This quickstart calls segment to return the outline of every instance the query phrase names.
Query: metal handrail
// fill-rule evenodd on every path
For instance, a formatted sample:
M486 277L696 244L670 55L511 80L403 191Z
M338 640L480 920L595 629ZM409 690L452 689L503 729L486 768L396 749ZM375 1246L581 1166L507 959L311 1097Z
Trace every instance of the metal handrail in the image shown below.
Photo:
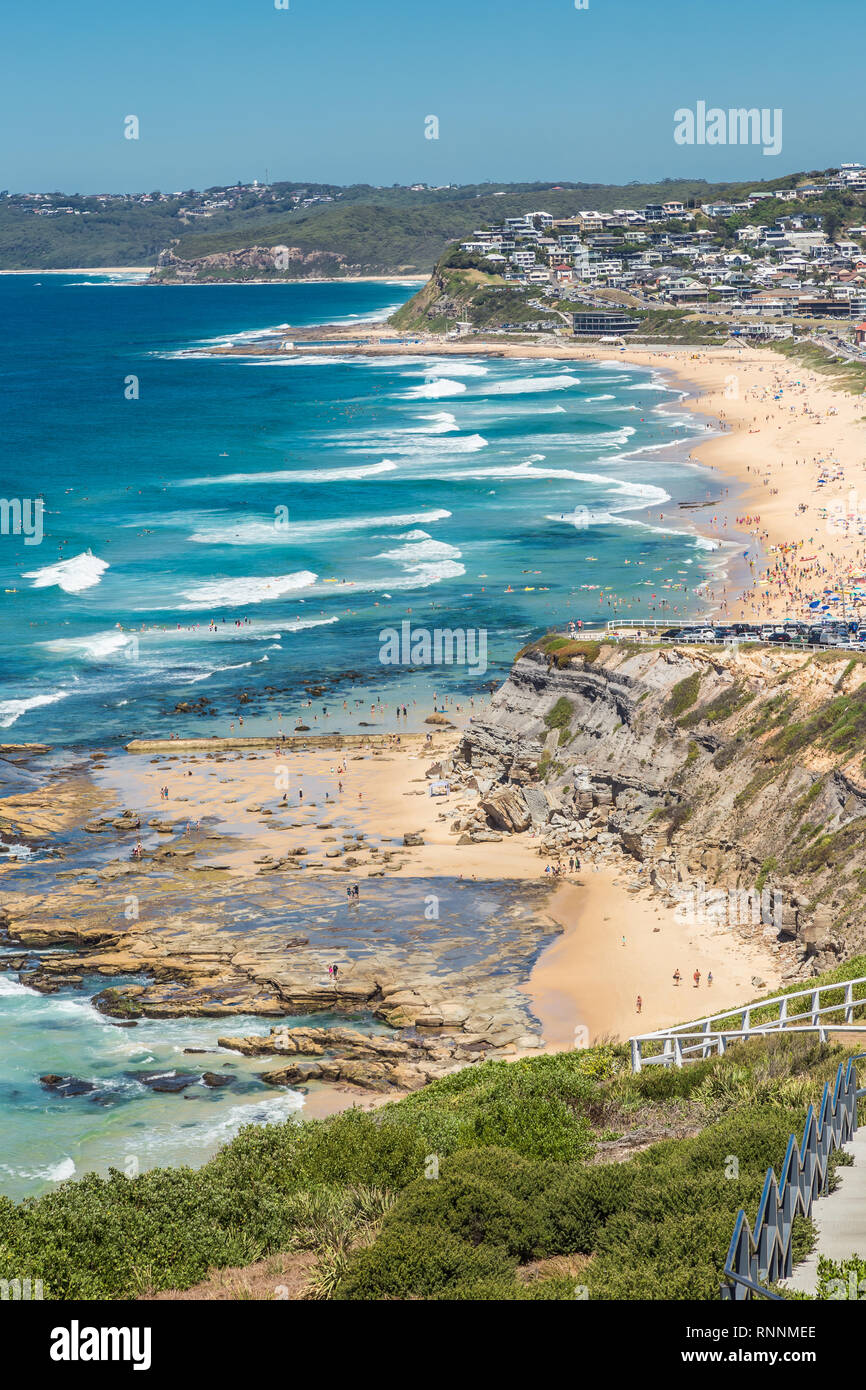
M767 1171L753 1231L743 1209L739 1210L724 1267L721 1298L738 1301L759 1297L778 1301L782 1297L761 1283L773 1284L792 1275L792 1236L794 1220L798 1213L810 1218L814 1199L828 1191L830 1155L850 1139L858 1127L857 1101L866 1095L866 1089L858 1089L855 1063L866 1058L866 1054L858 1054L839 1066L832 1094L829 1083L825 1082L819 1114L809 1105L801 1145L793 1133L789 1137L780 1181L771 1167Z
M866 996L855 1000L854 990L857 985L866 986L866 976L780 995L741 1007L723 1010L711 1016L647 1034L633 1036L630 1040L632 1069L637 1072L645 1065L682 1066L685 1061L710 1056L714 1051L723 1052L728 1042L776 1031L857 1032L863 1027L854 1022L855 1010L866 1005ZM752 1022L752 1013L778 1007L778 1017L759 1022ZM791 1014L789 1008L792 1002L809 997L810 1005L805 1012ZM655 1055L644 1055L644 1046L661 1043L663 1050ZM844 998L825 1004L821 1000L828 993L841 991ZM843 1012L844 1020L838 1023L820 1022L825 1016ZM739 1026L724 1026L728 1019L739 1019Z

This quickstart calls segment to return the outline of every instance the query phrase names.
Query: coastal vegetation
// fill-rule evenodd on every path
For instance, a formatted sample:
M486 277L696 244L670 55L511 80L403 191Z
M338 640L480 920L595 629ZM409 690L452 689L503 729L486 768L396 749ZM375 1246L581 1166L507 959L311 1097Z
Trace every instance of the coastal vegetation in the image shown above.
M628 198L645 202L733 195L742 186L691 180L667 180L654 184L621 186L581 183L552 186L548 183L476 184L433 189L383 188L287 182L272 184L264 197L230 187L174 195L114 196L106 203L97 196L58 193L49 195L44 205L53 215L34 215L32 207L12 194L0 194L0 268L24 269L155 264L159 252L172 243L183 258L198 258L258 245L288 244L306 252L338 253L356 273L429 272L447 244L498 218L519 215L536 208L542 195L553 216L565 217L588 207L608 212ZM209 199L216 206L204 217L199 214Z
M665 707L665 711L670 717L677 718L697 702L700 685L701 677L699 672L693 672L675 685Z
M388 319L392 327L402 332L445 333L464 323L476 331L517 331L523 326L538 331L570 332L573 312L593 312L593 306L574 298L551 298L541 307L536 286L524 286L506 282L482 256L464 253L455 245L448 248L435 265L428 282ZM729 327L678 309L661 308L648 310L634 306L629 297L620 295L610 299L611 310L628 303L628 315L641 324L634 340L676 342L704 345L726 341Z
M768 347L807 368L829 378L828 385L833 389L858 394L866 392L866 364L855 361L848 361L838 356L825 347L810 341L788 339L775 341L770 344L758 343L759 346ZM801 332L810 331L804 322L800 327Z
M548 664L563 668L574 658L581 658L588 666L598 659L603 645L599 641L591 639L572 639L552 634L548 634L542 638L528 644L517 653L516 660L533 651L538 651L548 658Z
M0 1198L0 1278L42 1278L47 1298L122 1299L193 1286L214 1270L255 1265L279 1252L309 1252L301 1297L349 1299L553 1299L716 1298L736 1212L742 1206L754 1220L766 1168L781 1165L789 1133L801 1131L806 1107L834 1075L844 1050L801 1037L777 1036L738 1045L724 1058L696 1062L681 1070L650 1068L632 1075L624 1046L602 1044L587 1050L465 1068L375 1112L351 1111L320 1121L247 1127L202 1169L157 1169L135 1176L91 1174L19 1205ZM814 983L833 982L866 972L863 957ZM813 1243L810 1223L798 1220L794 1246L801 1257ZM729 1154L739 1158L739 1175L729 1181Z

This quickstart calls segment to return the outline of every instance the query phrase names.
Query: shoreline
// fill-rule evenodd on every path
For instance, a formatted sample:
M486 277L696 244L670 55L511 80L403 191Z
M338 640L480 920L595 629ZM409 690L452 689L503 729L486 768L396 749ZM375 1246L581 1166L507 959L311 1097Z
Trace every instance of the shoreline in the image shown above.
M624 362L668 376L684 394L677 405L722 427L708 438L690 441L687 460L714 470L725 493L706 504L712 517L691 516L698 533L741 554L745 572L734 584L722 575L705 595L707 612L720 612L726 620L764 621L807 616L807 604L817 594L835 592L863 576L864 596L858 608L866 622L866 415L861 394L833 384L833 379L771 349L733 344L709 347L667 345L627 347L582 342L510 343L487 339L441 341L431 336L419 340L347 346L337 335L326 345L311 346L297 339L296 351L316 355L392 356L396 348L406 356L485 356L526 360Z
M517 987L541 1027L546 1052L574 1050L578 1029L586 1029L591 1040L660 1028L709 1011L739 1005L781 983L781 963L762 944L679 920L658 894L641 884L632 864L594 867L588 862L576 877L547 883L556 890L539 917L552 919L561 934L541 947ZM809 390L808 426L838 424L840 439L849 444L858 407L855 396L834 391L817 375L771 351L751 348L633 348L620 352L604 344L439 343L432 339L399 346L407 356L494 356L527 360L628 362L672 381L680 398L669 406L705 418L707 438L687 438L688 459L713 470L723 488L736 486L739 493L706 503L717 515L706 519L698 506L683 517L683 525L722 543L738 535L730 513L755 507L761 511L751 542L761 546L755 570L771 559L761 542L773 545L791 540L791 522L783 512L798 500L770 491L797 430L804 430L804 410L792 410L786 391ZM406 830L421 836L420 847L399 848L394 869L404 883L437 877L509 881L528 904L531 889L546 886L540 849L529 835L457 848L449 823L455 805L431 801L408 783L424 781L423 768L455 738L437 733L435 755L420 735L403 735L403 748L389 747L382 734L322 736L282 740L281 750L295 754L314 784L326 781L327 750L367 746L368 756L358 770L365 800L350 819L372 841ZM200 814L217 816L217 863L198 862L202 884L231 881L252 891L256 851L266 854L275 820L250 822L249 813L262 813L261 800L273 799L273 769L263 757L257 772L246 764L245 751L274 749L275 738L132 741L126 751L138 797L129 794L120 804L141 807L141 818L171 815L176 833L185 817ZM314 1094L307 1114L325 1115L350 1104L383 1102L338 1083ZM321 900L323 885L333 886L337 864L321 863L300 880ZM336 340L318 353L394 354L394 343L349 349ZM314 842L314 830L333 827L294 821L285 843ZM142 268L4 272L23 274L141 274ZM294 952L275 939L269 950L285 972L294 966ZM715 976L712 992L691 987L693 968ZM216 931L211 927L195 946L190 935L178 952L212 947ZM451 971L442 979L449 998L467 982ZM137 938L148 947L130 960L144 966L154 946L146 932ZM147 753L172 759L172 770L152 757L153 768L133 756ZM171 798L157 797L156 779L173 781ZM689 981L676 989L670 981L675 968ZM191 1019L199 1015L180 999L180 1014ZM772 428L752 430L758 411ZM356 962L348 959L345 980L350 988ZM331 854L317 836L312 854ZM820 394L821 411L813 410L812 383ZM180 932L175 920L155 930ZM236 766L220 757L231 750L238 757ZM207 774L228 787L206 787ZM108 791L103 777L93 779L93 788ZM191 776L177 791L176 772ZM643 997L642 1014L635 1013L636 994ZM729 616L738 601L726 595ZM425 797L424 802L402 802L408 796ZM110 976L96 952L97 969ZM286 883L268 874L266 884ZM714 596L700 593L702 607ZM221 768L207 767L215 754ZM395 1087L383 1099L403 1094ZM232 811L230 801L248 803ZM727 394L733 376L736 394Z
M651 1032L730 1007L740 1007L756 995L780 988L783 982L782 962L765 946L711 923L690 922L641 879L634 867L626 863L581 873L579 881L563 883L556 891L547 911L562 926L562 934L540 952L525 987L534 1014L541 1022L547 1052L565 1051L611 1039L622 1041L637 1033ZM701 971L701 987L692 986L694 969ZM678 987L673 984L673 972L678 969L684 978ZM638 994L643 1001L640 1014L635 1007ZM710 989L705 984L709 971L714 979Z
M428 276L413 273L332 277L298 277L291 279L262 279L195 281L167 280L153 283L168 286L198 287L223 285L230 286L257 285L294 285L311 283L326 284L355 283L426 283ZM99 267L77 267L42 269L0 269L0 276L55 275L83 274L88 275L140 275L144 273L149 274L158 267L152 266L103 266Z
M514 1036L501 1055L526 1055L531 1026L519 1022L521 1011L535 1019L544 1051L572 1050L579 1024L594 1038L619 1037L681 1021L682 1000L669 983L674 968L714 973L713 1008L743 1003L753 996L750 975L777 986L782 965L768 948L717 927L684 922L641 877L637 863L588 853L580 869L557 880L544 873L548 855L532 831L468 844L452 825L462 805L478 803L478 794L455 787L447 797L429 797L427 767L449 756L461 736L453 729L389 746L365 738L343 743L345 789L340 792L330 739L295 749L287 798L274 786L276 762L262 745L184 749L182 742L163 742L156 757L147 749L114 754L80 780L61 819L51 813L51 787L6 798L4 810L62 846L80 822L103 827L80 852L65 856L62 874L44 865L55 887L39 908L32 883L17 885L11 864L0 877L13 940L71 946L41 978L51 987L67 973L112 976L150 974L144 1016L209 1018L227 989L234 1002L218 1008L230 1033L233 1014L303 1014L310 999L351 1019L376 1007L363 1004L365 979L378 971L421 999L439 997L475 1017L497 1016ZM202 929L194 924L213 892L240 905L274 889L312 922L344 894L343 874L361 883L363 903L379 901L370 879L397 879L420 906L438 880L447 902L463 881L467 907L495 892L503 922L523 921L516 935L497 931L474 964L446 965L455 938L482 941L482 919L448 916L428 940L412 923L379 937L373 954L316 937L300 946L291 921L243 929L219 917ZM100 925L105 900L127 892L146 893L152 911L119 934L108 918ZM337 1083L316 1096L317 1115L371 1096ZM340 990L323 982L325 958L340 962ZM118 806L140 823L117 836ZM299 855L288 878L275 860ZM144 844L144 861L129 860L136 839ZM275 974L283 982L272 1000L266 986ZM645 999L640 1021L633 1008L637 992Z

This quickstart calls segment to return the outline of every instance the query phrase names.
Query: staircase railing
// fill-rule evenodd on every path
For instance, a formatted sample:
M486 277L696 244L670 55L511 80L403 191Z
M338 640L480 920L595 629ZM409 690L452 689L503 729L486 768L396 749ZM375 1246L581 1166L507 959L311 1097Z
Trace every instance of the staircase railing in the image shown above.
M855 1066L866 1054L859 1054L839 1066L833 1090L826 1082L818 1115L810 1104L801 1145L794 1134L790 1135L779 1181L771 1167L767 1172L754 1228L750 1227L743 1208L738 1213L725 1264L721 1296L725 1300L782 1299L767 1286L792 1275L792 1232L796 1215L810 1216L814 1199L828 1191L830 1154L850 1139L858 1127L858 1102L866 1093L866 1089L858 1089Z
M637 1071L648 1065L683 1066L686 1062L723 1054L729 1043L776 1031L814 1031L823 1042L834 1033L866 1033L866 1021L857 1024L854 1017L858 1010L866 1010L866 976L842 982L814 987L775 997L739 1008L726 1009L707 1017L667 1029L632 1037L630 1041L632 1070ZM801 1000L809 1001L804 1009L797 1004ZM863 987L861 998L856 995L857 987Z

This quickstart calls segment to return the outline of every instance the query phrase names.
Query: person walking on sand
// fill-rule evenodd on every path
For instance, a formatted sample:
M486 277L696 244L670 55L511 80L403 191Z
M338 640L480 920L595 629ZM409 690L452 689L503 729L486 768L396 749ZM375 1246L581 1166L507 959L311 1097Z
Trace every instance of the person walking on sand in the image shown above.
M694 980L694 987L697 988L699 987L701 975L699 969L696 968L693 978Z
M712 971L710 971L707 976L707 988L711 987L713 979Z
M681 981L681 973L677 967L673 975L673 982L675 987L678 987Z
M641 1014L642 1010L642 997L638 993L636 1000L636 1010L637 1014Z

